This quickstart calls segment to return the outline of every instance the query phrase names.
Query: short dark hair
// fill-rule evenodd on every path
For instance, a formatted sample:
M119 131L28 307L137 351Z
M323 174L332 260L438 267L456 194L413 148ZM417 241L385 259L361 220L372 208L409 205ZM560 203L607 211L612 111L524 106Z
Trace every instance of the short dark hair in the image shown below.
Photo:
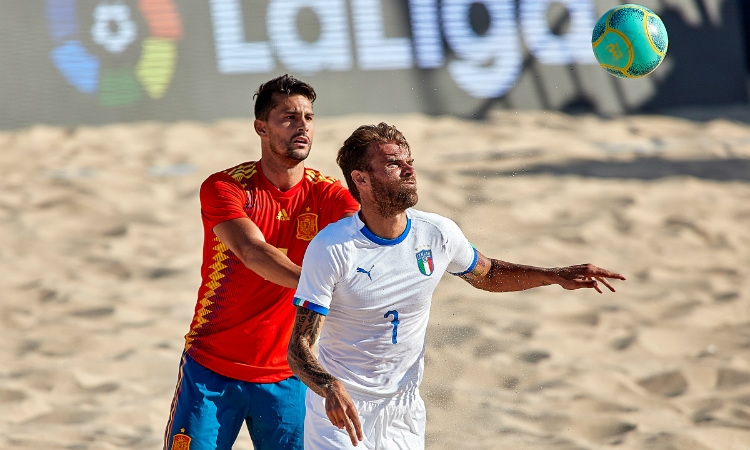
M351 174L353 170L360 170L370 172L371 166L367 154L368 147L373 143L392 144L398 145L411 153L410 147L404 135L394 126L382 122L377 125L363 125L359 127L347 138L338 152L337 159L337 163L342 171L348 187L352 195L357 201L361 201L360 194L352 178Z
M301 95L305 97L313 104L317 96L315 91L311 85L305 82L299 80L287 74L285 74L261 84L253 96L255 100L254 110L255 118L262 120L268 120L269 114L277 105L273 99L273 93L279 93L290 95Z

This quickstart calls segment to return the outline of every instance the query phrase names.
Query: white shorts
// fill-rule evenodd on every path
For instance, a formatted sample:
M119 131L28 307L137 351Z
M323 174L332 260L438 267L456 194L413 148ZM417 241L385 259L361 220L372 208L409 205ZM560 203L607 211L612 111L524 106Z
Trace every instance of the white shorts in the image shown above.
M423 450L425 446L426 409L423 401L417 391L408 395L403 395L396 399L385 399L373 401L364 401L353 398L362 426L364 439L355 449L379 450ZM306 396L306 414L304 426L304 449L309 450L354 449L346 429L339 429L332 424L325 413L325 400L308 388Z

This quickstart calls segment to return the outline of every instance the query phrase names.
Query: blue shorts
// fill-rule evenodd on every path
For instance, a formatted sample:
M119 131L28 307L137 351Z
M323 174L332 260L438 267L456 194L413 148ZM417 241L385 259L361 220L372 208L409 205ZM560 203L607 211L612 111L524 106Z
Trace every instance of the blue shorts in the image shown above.
M188 354L183 354L177 385L165 434L164 450L230 450L245 421L255 450L303 449L306 386L295 376L276 383L254 383L232 379L218 374L198 364Z

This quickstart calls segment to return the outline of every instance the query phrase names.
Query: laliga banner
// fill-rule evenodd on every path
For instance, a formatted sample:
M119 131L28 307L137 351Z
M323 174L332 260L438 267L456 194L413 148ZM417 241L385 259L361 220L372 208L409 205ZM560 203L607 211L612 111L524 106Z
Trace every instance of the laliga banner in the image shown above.
M593 0L570 0L553 2L549 0L495 1L455 0L410 0L404 11L408 16L410 36L387 36L381 0L350 0L348 9L346 2L339 0L272 0L268 2L265 23L269 39L265 41L246 42L241 0L211 0L211 5L218 71L225 74L246 73L270 73L282 66L292 72L314 75L324 71L347 72L356 68L362 71L399 71L417 69L445 69L458 88L475 98L498 98L512 89L521 74L524 60L524 42L535 60L545 65L596 64L590 45L591 32L598 17ZM547 11L551 3L560 3L569 15L569 32L559 35L554 34L548 24ZM297 29L297 18L304 9L314 14L319 22L318 38L311 42L306 41ZM481 31L471 22L472 9L487 17ZM350 11L352 28L349 24ZM453 57L448 60L449 51Z
M287 72L312 83L320 95L315 110L322 114L418 112L480 117L490 109L548 109L619 114L685 106L747 102L747 79L740 17L734 0L643 0L638 2L660 14L671 39L666 59L654 73L642 79L619 80L597 66L590 43L592 29L600 14L622 2L611 0L207 0L196 2L169 0L49 0L29 2L5 2L0 17L0 128L16 128L41 123L65 125L93 124L143 120L214 120L227 117L247 117L252 115L252 93L262 81Z

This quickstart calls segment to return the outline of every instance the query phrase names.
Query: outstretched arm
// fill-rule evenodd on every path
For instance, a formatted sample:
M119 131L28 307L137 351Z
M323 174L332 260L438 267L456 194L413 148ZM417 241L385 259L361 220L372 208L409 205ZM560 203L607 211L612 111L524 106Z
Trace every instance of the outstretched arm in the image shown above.
M303 307L298 307L291 339L289 343L287 359L291 368L304 383L317 394L325 398L325 407L328 418L339 429L345 428L351 439L352 445L356 446L363 438L362 428L356 408L344 385L321 366L313 352L313 347L319 335L320 329L325 317L318 313Z
M264 279L289 288L297 288L302 268L289 259L285 253L272 245L267 243L263 234L259 227L248 218L239 218L220 223L214 227L213 231L222 242L242 261L245 266L259 275ZM342 218L351 216L355 213L345 213Z
M626 280L622 275L598 267L591 264L585 264L556 268L545 268L516 264L489 258L478 252L478 259L474 271L461 276L471 285L479 289L494 292L508 292L525 290L537 287L557 284L566 289L571 290L583 288L592 288L602 294L599 283L604 284L610 291L616 292L607 279L615 279Z
M297 288L301 271L301 267L294 263L279 249L267 243L261 230L248 218L239 218L220 223L214 227L213 231L221 241L225 245L242 261L245 266L267 280L289 288Z

